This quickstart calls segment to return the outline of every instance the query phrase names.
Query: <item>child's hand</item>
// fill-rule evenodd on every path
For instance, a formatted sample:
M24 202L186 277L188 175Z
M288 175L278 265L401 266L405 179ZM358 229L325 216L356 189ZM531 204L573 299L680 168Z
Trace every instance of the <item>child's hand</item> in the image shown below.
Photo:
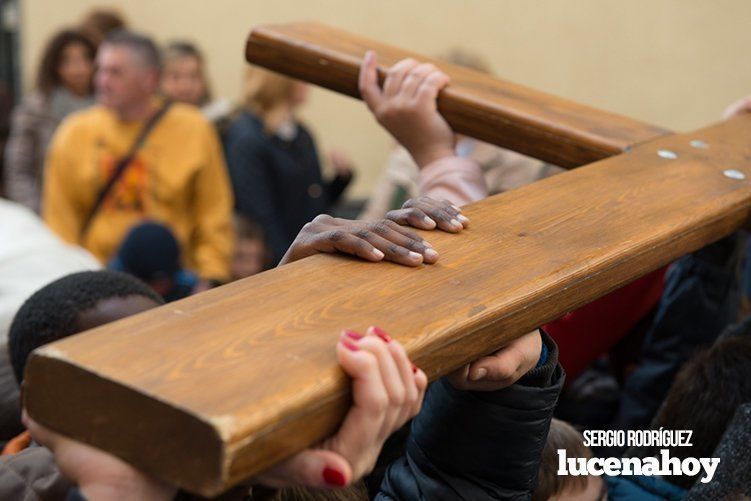
M362 259L375 262L386 260L408 266L417 266L423 263L431 264L437 261L438 254L427 241L415 233L390 220L366 221L347 220L320 214L311 222L304 226L280 262L279 266L319 253L334 253L339 252L356 256Z
M382 90L378 87L376 57L374 52L368 51L362 63L359 78L359 89L362 97L380 124L401 144L408 150L417 164L421 168L440 158L454 155L454 134L447 122L437 111L436 99L439 93L449 82L449 77L431 64L421 64L411 59L401 60L388 71Z
M386 439L419 412L427 385L427 376L411 363L402 346L377 327L370 327L365 336L351 331L343 331L336 349L339 362L344 371L352 378L352 405L343 422L335 434L315 448L308 449L279 464L255 478L253 482L273 487L282 487L295 484L313 487L343 487L357 480L372 470Z
M469 225L470 220L461 213L461 209L446 200L440 202L425 195L414 199L407 200L400 209L390 211L386 214L386 218L401 225L408 225L419 229L428 230L438 229L457 234Z
M723 118L727 119L746 113L751 113L751 95L743 98L735 102L726 108L723 114Z
M448 376L449 381L456 389L475 391L495 391L512 385L528 372L535 367L541 355L542 341L539 331L535 330L516 339L503 348L492 354L481 358L455 371Z

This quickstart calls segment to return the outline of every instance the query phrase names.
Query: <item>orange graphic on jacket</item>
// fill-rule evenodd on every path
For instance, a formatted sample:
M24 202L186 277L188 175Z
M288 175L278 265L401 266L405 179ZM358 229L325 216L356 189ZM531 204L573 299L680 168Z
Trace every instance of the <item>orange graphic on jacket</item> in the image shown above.
M140 214L146 214L148 172L144 160L137 154L131 161L104 201L102 207L103 211L115 211L134 212ZM103 180L109 180L114 173L116 165L116 158L106 153L101 159L100 168Z

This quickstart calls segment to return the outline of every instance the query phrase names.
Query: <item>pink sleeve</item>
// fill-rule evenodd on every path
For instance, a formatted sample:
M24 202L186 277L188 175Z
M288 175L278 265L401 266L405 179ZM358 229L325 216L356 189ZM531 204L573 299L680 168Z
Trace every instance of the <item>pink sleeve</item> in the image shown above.
M471 159L454 156L441 159L428 165L420 171L419 182L420 194L439 200L447 199L454 204L460 206L488 197L488 191L483 173L479 165Z

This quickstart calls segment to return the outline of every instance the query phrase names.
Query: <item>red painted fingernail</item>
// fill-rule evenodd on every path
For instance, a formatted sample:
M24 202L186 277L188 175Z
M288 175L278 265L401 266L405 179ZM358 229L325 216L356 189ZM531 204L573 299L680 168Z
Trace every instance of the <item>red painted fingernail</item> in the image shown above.
M385 342L388 343L392 341L392 338L382 329L376 326L373 326L373 330L375 334Z
M412 364L412 372L416 374L418 370L417 366L413 363Z
M361 334L355 331L347 329L345 329L342 331L344 335L349 337L355 340L359 340L365 337Z
M341 344L351 351L359 351L360 348L352 341L348 338L345 337L340 339Z
M344 487L346 484L346 479L343 473L335 469L328 467L323 470L323 478L326 484L333 486L340 487Z

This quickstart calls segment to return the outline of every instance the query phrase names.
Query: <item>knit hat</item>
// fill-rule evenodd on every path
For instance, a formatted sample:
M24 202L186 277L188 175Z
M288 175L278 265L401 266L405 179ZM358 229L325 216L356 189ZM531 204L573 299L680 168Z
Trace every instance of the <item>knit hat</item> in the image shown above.
M146 282L173 277L180 269L180 247L175 237L169 228L161 224L151 221L147 221L132 228L121 245L115 260L120 270L137 277Z

